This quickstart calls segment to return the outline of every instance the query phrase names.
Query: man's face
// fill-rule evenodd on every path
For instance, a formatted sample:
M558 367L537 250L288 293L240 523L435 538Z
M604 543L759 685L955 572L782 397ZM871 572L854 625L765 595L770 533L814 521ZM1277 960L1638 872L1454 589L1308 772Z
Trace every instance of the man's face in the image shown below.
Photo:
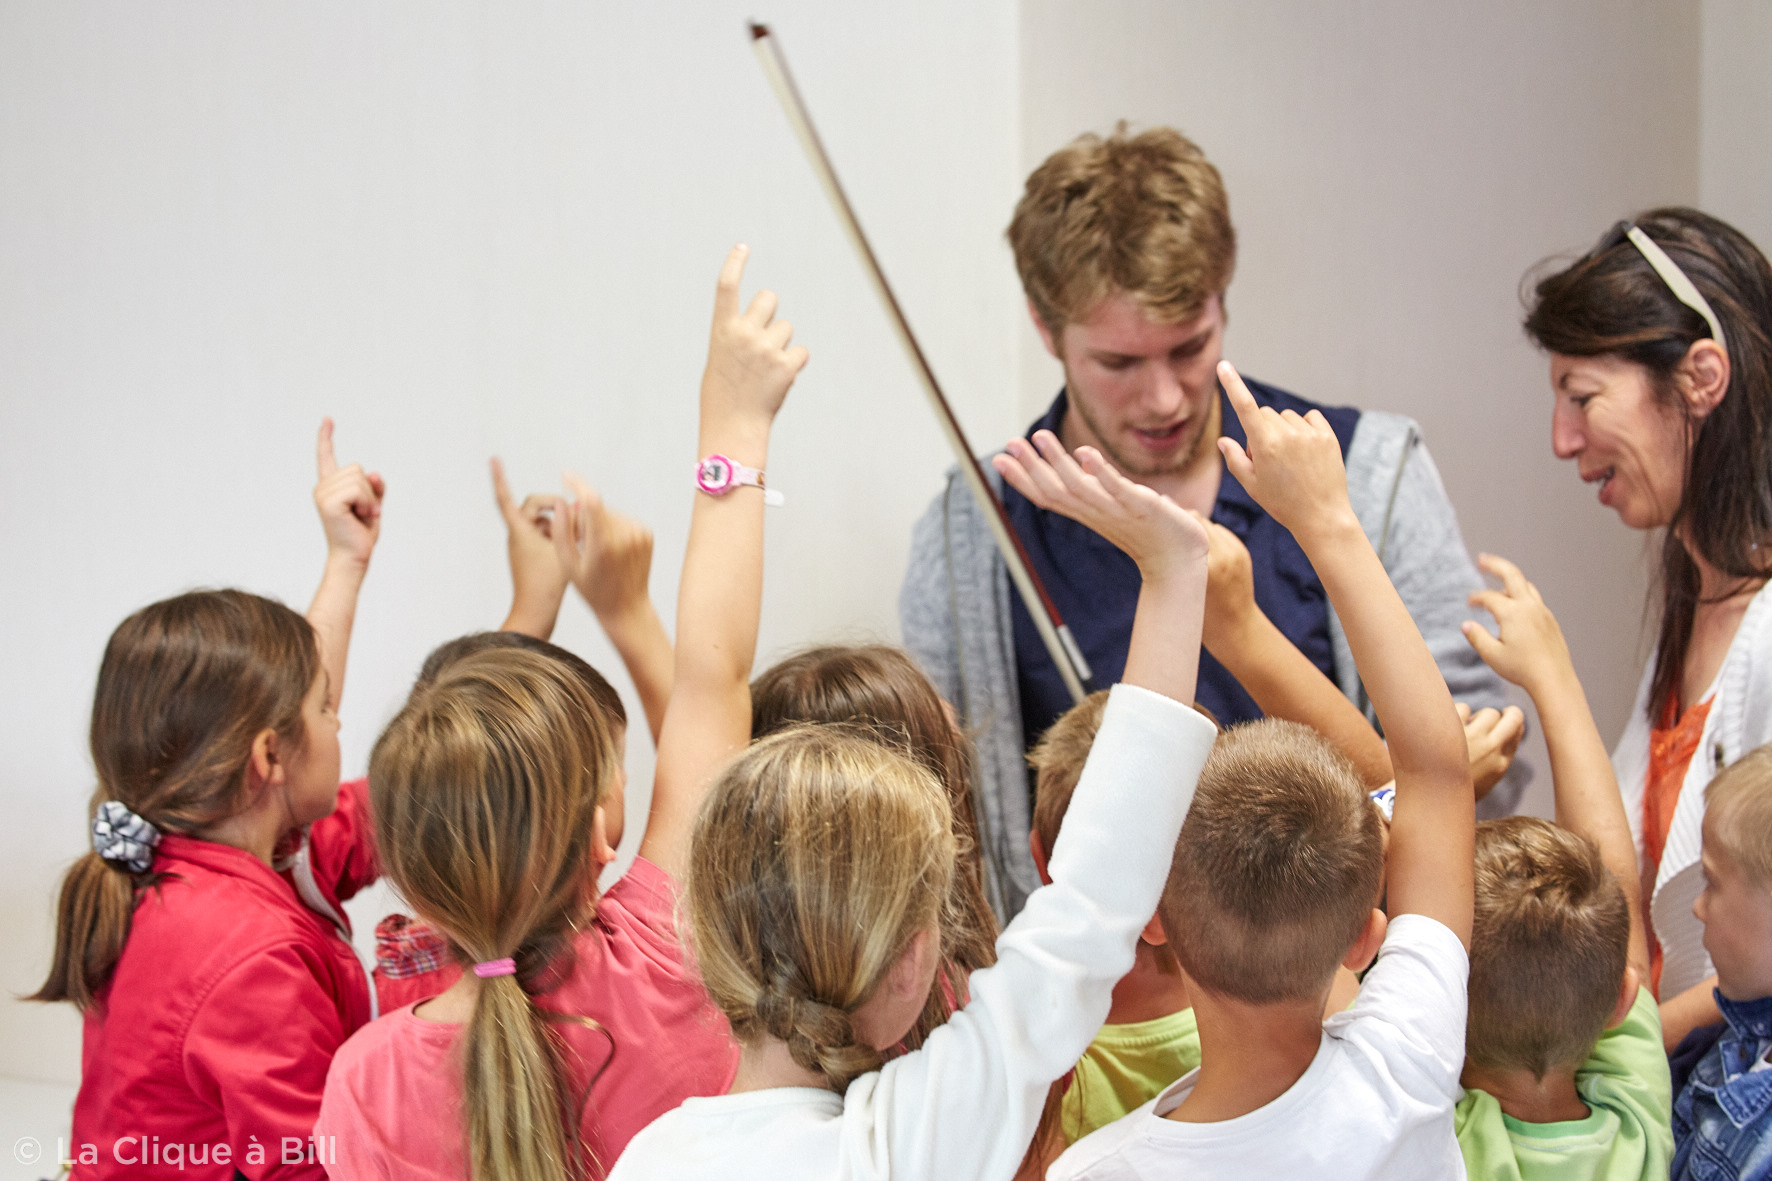
M1225 320L1220 296L1211 296L1198 316L1179 324L1154 324L1130 296L1119 292L1104 300L1085 316L1064 326L1056 340L1036 316L1036 325L1048 350L1063 364L1069 401L1088 436L1073 441L1096 444L1116 467L1132 477L1148 478L1180 473L1215 444L1219 414L1215 368L1221 356Z

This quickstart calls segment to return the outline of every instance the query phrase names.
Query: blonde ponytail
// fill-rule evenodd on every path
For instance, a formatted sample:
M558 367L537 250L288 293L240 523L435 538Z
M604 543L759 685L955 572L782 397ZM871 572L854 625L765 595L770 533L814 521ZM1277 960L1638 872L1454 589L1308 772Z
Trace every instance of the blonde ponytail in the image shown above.
M531 997L562 969L572 935L594 908L593 827L598 798L617 772L616 726L584 680L596 674L523 649L501 648L472 652L422 684L377 741L370 762L370 795L384 870L421 917L445 933L463 964L511 958L516 973L483 978L462 1043L467 1152L475 1181L577 1181L591 1165L578 1145L584 1096L573 1097L560 1037Z

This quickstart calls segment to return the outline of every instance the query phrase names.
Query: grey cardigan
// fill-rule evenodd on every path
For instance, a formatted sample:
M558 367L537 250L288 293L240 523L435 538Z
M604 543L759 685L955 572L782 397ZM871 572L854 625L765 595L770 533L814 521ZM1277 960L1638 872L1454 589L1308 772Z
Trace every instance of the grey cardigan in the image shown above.
M975 742L974 800L985 861L987 893L1002 919L1012 917L1040 882L1027 843L1031 812L1010 612L1010 582L984 518L955 467L949 471L945 487L916 524L899 606L904 645L959 715ZM1396 414L1362 412L1345 456L1349 491L1355 513L1430 648L1454 696L1475 709L1508 704L1504 682L1479 659L1462 636L1461 623L1478 617L1465 600L1482 582L1461 538L1454 511L1415 422ZM1352 700L1371 715L1341 623L1331 607L1329 620L1336 684ZM1530 776L1530 768L1519 763L1483 802L1482 813L1500 815L1511 811ZM1001 479L987 467L992 484L1000 494Z

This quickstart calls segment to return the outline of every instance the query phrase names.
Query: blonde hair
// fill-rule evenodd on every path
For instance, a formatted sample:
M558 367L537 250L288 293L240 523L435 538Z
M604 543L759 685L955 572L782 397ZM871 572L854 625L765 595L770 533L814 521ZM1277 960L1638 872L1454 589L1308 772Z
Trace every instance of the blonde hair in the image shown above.
M618 769L615 728L576 672L544 656L519 649L491 649L464 656L417 690L376 742L370 764L371 798L383 869L423 919L444 932L463 965L511 957L518 973L483 980L463 1039L464 1095L471 1174L478 1181L563 1181L585 1173L576 1131L583 1103L573 1104L560 1041L530 995L554 981L571 936L587 920L594 905L593 827L597 803Z
M1303 1000L1322 990L1363 930L1380 895L1384 862L1380 822L1352 763L1317 732L1295 723L1266 718L1222 732L1201 774L1195 798L1181 833L1159 911L1170 944L1190 977L1207 990L1255 1004Z
M936 689L903 650L882 645L817 646L787 657L757 678L752 687L753 740L799 723L841 723L861 726L899 746L932 773L948 792L958 855L942 917L944 987L932 988L925 1010L902 1044L905 1050L917 1049L926 1037L950 1017L971 973L994 964L998 923L986 895L972 792L971 744L956 727Z
M1475 904L1470 956L1467 1060L1489 1069L1527 1069L1540 1079L1548 1070L1578 1066L1592 1051L1614 1007L1627 963L1630 924L1625 895L1592 842L1540 818L1517 816L1477 825L1475 852Z
M1208 298L1227 289L1235 269L1236 241L1221 177L1196 144L1171 128L1158 127L1130 136L1123 121L1109 138L1087 133L1050 156L1029 176L1007 233L1024 290L1041 321L1057 336L1065 324L1087 315L1101 300L1120 292L1130 295L1150 319L1160 323L1182 323L1200 313Z
M696 820L684 890L690 942L711 998L725 1014L737 1039L752 1046L767 1037L782 1041L798 1066L822 1074L831 1089L841 1092L853 1078L881 1065L881 1052L857 1041L851 1018L919 932L938 928L957 853L946 792L936 778L913 758L849 727L801 724L764 738L738 757L714 785Z
M1750 752L1717 774L1707 785L1705 800L1711 833L1732 861L1761 888L1772 890L1772 743Z

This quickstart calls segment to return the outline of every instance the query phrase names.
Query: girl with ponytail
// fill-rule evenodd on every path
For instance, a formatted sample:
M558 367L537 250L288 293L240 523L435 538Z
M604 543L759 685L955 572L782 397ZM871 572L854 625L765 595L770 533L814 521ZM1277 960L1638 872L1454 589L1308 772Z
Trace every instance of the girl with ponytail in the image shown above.
M192 592L146 607L119 624L103 653L91 721L89 746L99 783L93 799L92 849L70 869L61 891L51 972L32 1000L73 1002L84 1014L83 1070L71 1128L77 1178L325 1178L324 1162L310 1140L331 1056L348 1035L373 1016L373 999L338 902L376 877L374 842L365 822L361 783L340 785L337 704L357 594L379 531L381 478L333 462L329 420L321 427L317 502L329 544L326 574L306 618L276 602L236 590Z
M649 815L633 867L599 897L597 873L613 856L604 804L619 800L625 725L573 669L543 652L494 648L456 659L420 688L378 741L369 772L375 819L386 870L421 919L443 933L464 972L445 993L372 1023L341 1049L328 1080L317 1134L338 1152L333 1178L447 1178L453 1181L571 1181L603 1175L639 1130L690 1097L722 1093L734 1080L738 1049L679 943L675 909L694 816L721 767L749 744L751 715L749 682L760 609L764 500L761 488L722 482L737 464L764 468L771 422L806 357L766 291L742 310L738 293L747 251L739 246L722 269L701 396L701 454L711 457L698 483L680 589L673 686L663 719Z

